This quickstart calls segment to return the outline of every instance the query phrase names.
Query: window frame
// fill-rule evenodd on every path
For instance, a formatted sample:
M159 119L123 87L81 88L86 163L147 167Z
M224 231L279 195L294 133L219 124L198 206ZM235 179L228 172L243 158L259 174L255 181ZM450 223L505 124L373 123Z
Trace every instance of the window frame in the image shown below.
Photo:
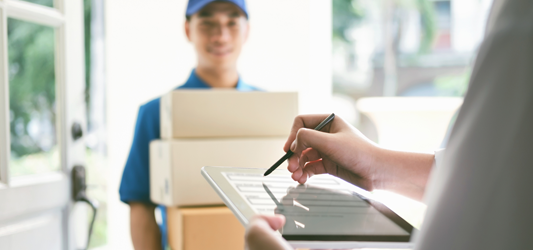
M57 117L56 123L58 127L58 131L62 131L59 127L63 124L65 113L63 107L65 103L65 99L63 95L65 82L64 79L65 70L62 57L65 53L64 38L64 29L65 19L64 15L59 8L63 6L63 0L55 0L56 8L52 8L18 0L0 0L0 72L2 76L0 79L0 96L4 101L0 102L0 190L8 188L13 185L19 186L23 183L30 183L25 176L21 179L27 179L20 182L9 177L10 158L11 150L10 146L9 103L9 91L8 48L7 26L8 18L26 21L54 28L56 33L55 38L55 43L56 49L55 54L56 96L58 104ZM65 136L58 132L58 142L61 153L61 165L60 169L63 173L66 170L65 163L64 149L65 141L60 138ZM50 175L63 176L63 174L57 172L43 175L42 179L37 176L31 177L40 183L39 179L48 180Z

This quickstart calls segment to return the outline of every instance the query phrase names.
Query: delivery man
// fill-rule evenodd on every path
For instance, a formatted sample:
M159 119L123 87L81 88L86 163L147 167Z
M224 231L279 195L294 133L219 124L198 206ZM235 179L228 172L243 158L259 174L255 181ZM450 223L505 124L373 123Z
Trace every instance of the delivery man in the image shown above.
M237 60L249 34L248 14L244 0L227 0L223 1L207 0L189 0L186 12L186 21L184 27L188 40L193 44L197 55L197 65L186 82L177 89L235 88L240 91L253 91L258 89L242 82L237 71ZM154 213L157 204L151 203L149 185L149 142L160 138L160 97L141 106L139 110L131 150L123 174L119 191L121 200L130 206L131 236L135 249L159 249L166 248L167 243L166 226L166 212L164 207L160 206L164 223L158 227Z

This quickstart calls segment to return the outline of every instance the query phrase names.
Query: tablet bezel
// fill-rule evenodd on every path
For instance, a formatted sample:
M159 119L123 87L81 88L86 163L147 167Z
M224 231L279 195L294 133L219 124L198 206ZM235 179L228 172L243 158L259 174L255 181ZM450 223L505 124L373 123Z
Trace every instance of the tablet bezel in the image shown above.
M221 167L206 166L201 169L202 174L222 199L226 206L230 208L240 222L245 226L249 223L249 218L257 214L254 211L242 197L233 187L222 174L224 172L231 172L257 174L261 174L267 169L247 168ZM330 242L335 241L358 242L398 242L405 243L410 242L414 230L413 226L406 221L382 203L373 199L358 194L358 196L369 204L390 220L408 233L408 235L317 235L282 235L282 237L289 241L311 241ZM270 175L291 175L286 169L277 169Z

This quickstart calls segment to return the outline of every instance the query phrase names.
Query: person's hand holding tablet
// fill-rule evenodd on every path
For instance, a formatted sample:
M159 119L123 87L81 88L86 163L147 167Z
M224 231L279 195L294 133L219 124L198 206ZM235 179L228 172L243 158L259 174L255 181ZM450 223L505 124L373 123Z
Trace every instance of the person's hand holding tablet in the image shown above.
M245 250L282 250L293 249L280 235L274 232L282 228L285 223L285 217L281 215L272 216L260 215L256 215L250 222L245 235L246 243Z

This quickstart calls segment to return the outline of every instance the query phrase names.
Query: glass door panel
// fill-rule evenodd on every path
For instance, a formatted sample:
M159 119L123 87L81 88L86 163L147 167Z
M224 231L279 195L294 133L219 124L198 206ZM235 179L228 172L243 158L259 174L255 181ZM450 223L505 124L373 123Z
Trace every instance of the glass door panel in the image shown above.
M58 145L56 121L57 111L55 73L55 33L54 28L9 18L8 23L8 60L9 82L9 109L11 148L9 174L13 177L57 171L60 169L60 154Z

